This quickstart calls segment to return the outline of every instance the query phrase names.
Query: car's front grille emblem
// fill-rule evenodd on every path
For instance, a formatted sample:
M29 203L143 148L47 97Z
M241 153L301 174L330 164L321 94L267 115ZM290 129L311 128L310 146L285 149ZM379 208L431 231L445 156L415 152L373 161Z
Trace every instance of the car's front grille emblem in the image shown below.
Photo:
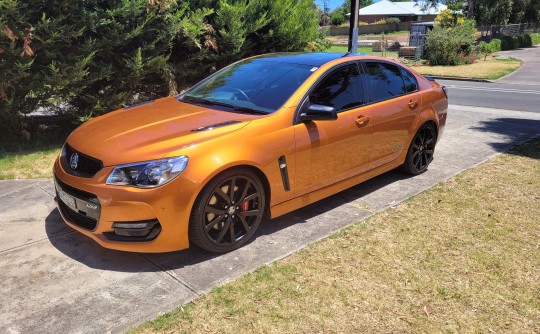
M77 169L79 157L77 153L73 153L70 158L70 166L72 170L76 170Z

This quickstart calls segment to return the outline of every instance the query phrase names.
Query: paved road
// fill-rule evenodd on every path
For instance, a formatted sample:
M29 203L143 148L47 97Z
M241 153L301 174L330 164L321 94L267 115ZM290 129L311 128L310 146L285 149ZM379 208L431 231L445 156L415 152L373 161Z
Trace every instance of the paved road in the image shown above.
M441 84L447 86L449 90L449 103L457 105L461 105L535 112L540 112L540 46L536 46L532 48L504 51L498 52L502 56L508 56L520 58L524 61L524 65L518 70L508 75L493 82L475 82L448 80L436 80Z
M434 161L427 172L417 177L409 177L397 172L391 172L300 210L271 221L264 221L254 241L239 250L220 256L210 255L196 249L164 254L144 254L124 253L103 249L90 239L70 229L61 221L53 201L53 185L50 180L6 181L0 182L0 320L0 333L91 333L120 332L183 304L221 283L288 255L356 221L360 221L377 212L386 209L507 149L513 145L540 134L540 114L536 113L455 106L450 106L447 128L437 148Z
M449 99L449 103L457 105L476 106L481 107L503 109L526 111L540 113L540 82L536 85L529 85L505 83L477 82L450 80L437 80L441 85L445 85L448 89Z

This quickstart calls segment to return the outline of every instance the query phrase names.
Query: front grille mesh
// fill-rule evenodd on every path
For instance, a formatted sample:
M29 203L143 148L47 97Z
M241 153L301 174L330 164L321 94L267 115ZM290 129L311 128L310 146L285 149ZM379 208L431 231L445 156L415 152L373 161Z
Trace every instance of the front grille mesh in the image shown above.
M89 178L94 176L98 171L102 169L103 165L101 161L76 151L67 144L65 143L61 158L61 163L64 170L68 173L72 175ZM70 165L70 161L71 157L75 153L77 153L79 157L78 162L76 169L72 169Z

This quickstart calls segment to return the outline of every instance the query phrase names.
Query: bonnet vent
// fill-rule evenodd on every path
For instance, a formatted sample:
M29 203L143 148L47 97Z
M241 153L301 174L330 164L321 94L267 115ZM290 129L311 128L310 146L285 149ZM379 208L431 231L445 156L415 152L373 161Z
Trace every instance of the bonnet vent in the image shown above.
M219 123L211 125L201 127L190 130L193 132L198 132L202 131L211 130L217 128L234 124L242 122L240 121L229 121L227 122Z

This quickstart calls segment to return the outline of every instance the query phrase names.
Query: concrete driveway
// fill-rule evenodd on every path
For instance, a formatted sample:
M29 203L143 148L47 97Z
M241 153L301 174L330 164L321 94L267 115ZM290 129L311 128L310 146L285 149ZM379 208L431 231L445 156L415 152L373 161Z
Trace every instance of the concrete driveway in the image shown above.
M288 255L344 227L395 205L399 202L488 159L516 144L540 134L540 114L536 113L457 106L450 106L447 128L436 150L435 160L426 173L416 177L409 177L398 172L391 172L273 221L264 221L254 241L237 251L220 256L210 255L196 249L164 254L138 254L110 251L102 248L88 238L72 230L62 222L53 202L53 185L51 180L13 181L0 181L0 333L91 333L120 332L183 304L223 282Z

